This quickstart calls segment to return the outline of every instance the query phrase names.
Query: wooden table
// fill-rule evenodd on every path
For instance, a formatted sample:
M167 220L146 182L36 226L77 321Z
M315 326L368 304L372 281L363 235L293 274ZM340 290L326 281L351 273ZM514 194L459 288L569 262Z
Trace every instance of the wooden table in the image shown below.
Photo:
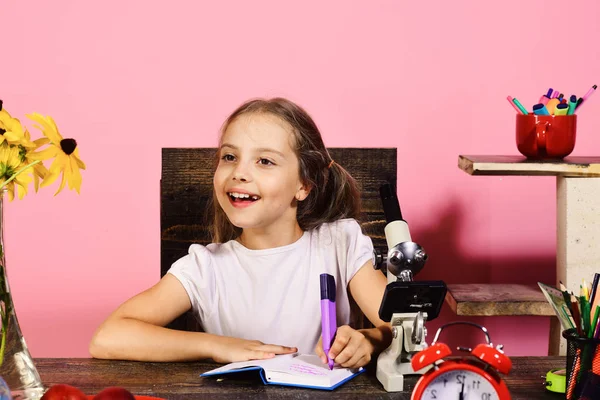
M88 394L94 394L108 386L121 386L138 395L150 395L169 399L217 399L221 398L258 399L281 399L285 398L302 399L403 399L408 400L418 377L408 377L405 381L405 392L387 393L375 376L374 364L370 365L365 372L332 392L316 390L263 385L257 376L256 380L239 380L231 379L219 381L215 378L201 378L200 374L218 366L211 362L177 363L151 363L73 358L70 359L36 359L35 363L45 385L49 386L59 383L65 383L78 387ZM546 390L543 385L545 373L552 368L563 368L566 362L564 357L513 357L513 370L505 379L514 400L563 399L564 395L553 393Z

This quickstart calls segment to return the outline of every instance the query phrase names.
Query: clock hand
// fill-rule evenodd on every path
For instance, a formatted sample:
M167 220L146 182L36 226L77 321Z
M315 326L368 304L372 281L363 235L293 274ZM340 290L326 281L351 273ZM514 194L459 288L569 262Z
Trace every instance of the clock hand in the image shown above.
M461 392L459 394L459 400L464 400L464 382L462 383Z

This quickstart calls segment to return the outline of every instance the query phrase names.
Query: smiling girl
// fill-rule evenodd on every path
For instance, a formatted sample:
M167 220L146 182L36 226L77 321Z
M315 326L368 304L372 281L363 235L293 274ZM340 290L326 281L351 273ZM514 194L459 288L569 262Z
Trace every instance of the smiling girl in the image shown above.
M126 301L98 328L90 344L92 357L149 361L178 361L211 358L218 362L231 362L272 357L295 352L318 354L324 363L330 358L343 367L359 367L368 363L373 355L390 346L391 328L377 316L386 283L384 275L372 267L373 246L370 238L363 234L356 220L360 211L360 195L353 178L330 157L317 126L305 110L287 99L276 98L268 100L251 100L239 107L224 123L217 153L218 163L213 178L215 217L212 228L213 242L207 246L191 245L187 255L176 261L168 272L156 285ZM338 330L328 355L324 355L320 340L321 331L319 277L323 272L333 275L337 283L336 299ZM191 308L201 323L205 332L187 332L168 329L164 326ZM348 325L350 319L350 294L375 328L355 330Z

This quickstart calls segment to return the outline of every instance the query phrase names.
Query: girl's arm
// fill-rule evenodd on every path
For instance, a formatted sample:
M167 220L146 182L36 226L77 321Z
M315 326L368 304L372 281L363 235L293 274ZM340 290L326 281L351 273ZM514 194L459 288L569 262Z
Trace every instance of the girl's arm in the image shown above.
M95 333L89 347L90 354L96 358L147 361L186 361L211 358L219 362L227 362L267 358L280 354L293 352L297 349L281 346L265 344L258 341L252 341L197 332L188 332L169 329L164 326L191 308L191 304L187 293L177 278L167 273L156 285L126 301L104 321Z
M373 353L378 353L384 350L391 344L392 336L390 323L384 321L379 318L379 310L387 284L387 279L381 271L375 270L370 260L364 264L354 276L349 283L349 291L359 307L375 328L359 330L370 340L374 347Z

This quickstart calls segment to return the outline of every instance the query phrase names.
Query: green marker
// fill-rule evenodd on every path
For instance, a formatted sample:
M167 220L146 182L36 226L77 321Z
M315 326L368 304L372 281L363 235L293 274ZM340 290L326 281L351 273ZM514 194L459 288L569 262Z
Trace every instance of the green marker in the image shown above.
M524 115L528 115L528 113L527 111L519 101L515 98L513 98L513 102L520 110L523 114Z
M571 95L569 101L569 105L567 115L573 115L576 107L577 102L577 98L575 95Z
M594 338L596 329L597 329L598 319L600 315L600 307L598 304L595 309L594 315L593 317L590 331L588 333L588 338Z

